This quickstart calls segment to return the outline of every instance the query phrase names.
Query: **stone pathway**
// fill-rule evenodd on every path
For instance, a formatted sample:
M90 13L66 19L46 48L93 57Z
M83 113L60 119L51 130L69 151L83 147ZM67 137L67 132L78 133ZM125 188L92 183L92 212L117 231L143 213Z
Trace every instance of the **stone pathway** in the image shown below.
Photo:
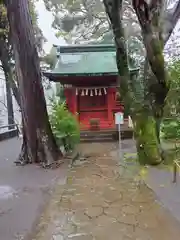
M33 240L125 240L164 240L179 239L180 233L179 223L162 207L155 201L154 195L145 185L139 186L134 182L133 177L126 177L126 174L120 175L120 167L111 155L113 144L91 145L90 144L85 147L83 145L84 152L92 155L86 161L78 162L69 171L67 183L63 186L58 184L53 196L43 215L37 228L37 233Z

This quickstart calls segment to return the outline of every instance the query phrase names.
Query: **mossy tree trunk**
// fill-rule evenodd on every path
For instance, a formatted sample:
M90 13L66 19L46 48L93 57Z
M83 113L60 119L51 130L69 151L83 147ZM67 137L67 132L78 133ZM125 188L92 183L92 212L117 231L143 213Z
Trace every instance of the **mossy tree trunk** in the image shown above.
M145 1L141 1L133 0L133 6L139 21L142 32L143 40L147 55L145 62L145 73L144 71L145 82L152 111L155 120L156 126L156 134L160 146L160 128L164 113L164 108L166 104L166 98L169 90L170 80L167 72L165 66L164 56L163 53L164 47L177 23L180 16L180 1L178 1L171 13L163 12L164 6L164 1L159 0L157 1L151 1L151 3L146 3ZM162 20L164 25L162 25Z
M164 1L158 0L160 1L153 1L150 3L146 3L145 1L141 1L133 0L133 6L139 21L142 32L143 40L147 55L145 64L147 65L148 71L147 78L148 78L146 82L147 84L149 98L152 109L153 115L156 122L156 132L159 143L160 143L160 127L164 111L165 101L167 95L169 90L168 75L167 70L166 72L164 57L163 53L164 45L163 33L161 20L162 12Z
M134 135L136 140L136 144L138 155L138 157L140 164L144 165L145 164L156 165L160 163L162 159L161 158L161 150L159 141L156 130L156 122L153 116L152 116L145 114L137 114L133 121L134 125Z
M34 35L28 7L28 0L6 0L5 3L10 27L11 37L13 45L18 84L20 94L22 117L23 118L24 144L22 147L22 152L21 156L24 160L25 163L42 163L45 165L51 164L58 159L62 155L57 145L50 126L46 105L42 83L40 67L37 50L36 48Z
M148 59L148 57L146 56L144 68L144 81L147 89L149 93L148 92L151 107L152 109L153 115L156 121L156 130L159 141L160 143L160 128L164 113L165 99L167 95L166 91L164 95L161 100L158 95L162 95L157 92L156 91L156 87L158 83L158 78L156 78L156 75L152 72ZM154 25L150 28L153 29L156 33L158 29L158 32L159 38L162 44L161 54L173 31L179 19L180 15L180 1L178 1L174 6L174 7L173 11L171 8L170 12L162 6L163 2L161 2L161 5L155 7L158 8L156 12L158 12L159 11L158 21L154 21L158 18L155 16L156 19L152 20L151 25ZM134 1L134 6L141 23L142 30L147 36L145 25L142 24L142 21L147 22L147 19L145 20L142 19L143 15L139 11L140 6L137 6L136 1ZM146 9L147 13L151 14L150 10L149 9L150 6L146 5ZM159 68L160 63L155 67ZM161 11L161 19L159 19L160 17L160 13ZM162 25L162 21L164 25L163 27ZM157 27L159 23L160 27ZM159 60L157 56L155 58ZM167 84L167 79L165 79L165 80ZM152 37L152 32L151 31L151 35ZM153 36L156 36L155 33ZM147 42L148 38L146 38ZM147 28L147 23L146 26ZM165 90L167 91L168 89Z
M169 89L167 78L167 74L165 69L163 52L164 40L163 41L162 27L160 26L161 8L163 4L163 1L151 1L151 7L144 1L133 1L133 5L141 25L145 48L146 48L148 62L153 72L153 79L151 75L146 81L140 77L132 79L130 76L128 66L126 45L125 41L126 41L122 24L122 8L123 0L103 0L106 12L110 20L112 26L117 52L116 50L117 66L120 78L118 84L120 93L123 99L125 106L129 111L129 113L132 117L134 125L134 130L139 160L141 164L149 164L153 165L158 164L162 161L162 151L160 145L160 139L159 134L161 119L163 115L163 110L165 103L165 99ZM177 15L180 11L176 11L176 19L173 19L173 15L171 14L173 21L171 21L171 29L168 29L166 36L168 39L177 21Z
M135 128L134 130L139 160L141 164L158 164L161 160L161 154L159 149L159 145L157 139L155 122L153 117L144 117L150 112L147 112L148 107L148 103L144 101L144 89L140 81L136 78L131 78L128 66L128 59L124 31L122 23L122 1L104 0L105 8L110 20L112 27L114 35L116 47L116 58L117 66L119 74L119 80L118 84L120 93L123 99L125 106L129 111L129 113L132 117ZM151 130L148 128L151 127Z

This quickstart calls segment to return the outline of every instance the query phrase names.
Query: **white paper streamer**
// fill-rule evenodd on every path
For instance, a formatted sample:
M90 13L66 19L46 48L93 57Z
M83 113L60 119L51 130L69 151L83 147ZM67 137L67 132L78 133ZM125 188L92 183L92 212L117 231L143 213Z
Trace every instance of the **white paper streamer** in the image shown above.
M82 90L81 95L82 96L84 96L84 90Z
M133 124L132 120L130 116L128 116L128 126L131 128L133 128Z

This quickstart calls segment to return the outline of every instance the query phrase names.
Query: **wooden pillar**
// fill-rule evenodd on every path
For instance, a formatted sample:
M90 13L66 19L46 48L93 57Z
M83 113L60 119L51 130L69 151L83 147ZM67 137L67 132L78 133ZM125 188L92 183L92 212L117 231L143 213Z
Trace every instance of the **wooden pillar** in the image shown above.
M72 114L76 115L78 109L77 108L77 100L76 89L74 88L66 88L65 87L64 92L66 99L66 103L68 107L68 109Z
M65 88L64 89L64 93L65 97L68 110L71 111L70 106L70 102L71 100L69 94L69 89Z
M78 110L77 107L77 101L76 88L72 88L71 91L72 96L71 94L72 108L72 112L75 116Z
M113 90L112 88L108 88L107 91L107 105L108 119L109 124L112 125L113 123L113 115L112 110L114 98L113 100Z

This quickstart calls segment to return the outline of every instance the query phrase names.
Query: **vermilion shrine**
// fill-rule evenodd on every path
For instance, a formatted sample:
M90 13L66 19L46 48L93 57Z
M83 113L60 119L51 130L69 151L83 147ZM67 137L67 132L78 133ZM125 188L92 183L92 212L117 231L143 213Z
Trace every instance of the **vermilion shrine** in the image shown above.
M111 45L76 45L72 46L65 46L61 47L57 46L57 54L58 60L54 70L45 74L51 81L60 82L64 87L64 92L66 99L66 101L69 111L76 115L81 125L81 130L92 130L115 129L115 121L114 117L116 112L123 112L124 108L118 97L117 90L117 74L115 46ZM132 74L136 73L138 69L130 69L131 73Z

